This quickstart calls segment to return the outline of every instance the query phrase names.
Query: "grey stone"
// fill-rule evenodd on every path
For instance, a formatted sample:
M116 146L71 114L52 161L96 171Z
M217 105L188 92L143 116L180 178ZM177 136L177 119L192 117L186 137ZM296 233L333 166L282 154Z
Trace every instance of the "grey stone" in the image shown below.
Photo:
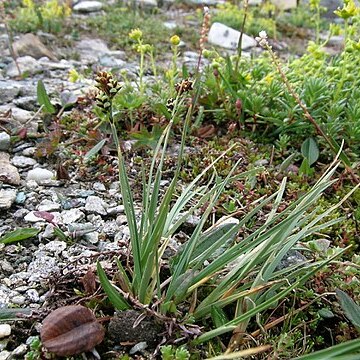
M99 241L99 233L97 232L91 232L86 234L85 233L84 237L86 240L92 244L97 244Z
M95 182L92 187L94 187L92 188L96 191L106 191L106 188L104 184L99 182Z
M24 124L29 122L29 120L33 118L33 112L32 112L22 109L16 107L12 107L14 108L11 108L11 115L13 119L17 122L21 124ZM37 129L37 124L36 126L36 131Z
M28 299L32 302L36 302L35 303L39 302L40 298L38 291L35 289L29 289L26 291L26 295Z
M102 227L102 232L111 237L115 235L119 230L119 226L117 222L114 220L110 221L106 221L104 224L103 229Z
M67 210L62 211L61 214L62 223L65 224L71 224L76 223L76 222L85 218L85 215L80 209L74 208L73 209Z
M254 163L255 166L265 166L269 164L269 160L265 159L258 159L260 160L256 160Z
M35 154L36 150L36 148L34 147L29 147L25 149L22 152L23 155L26 156L33 156Z
M89 213L93 213L101 215L106 215L107 213L106 211L107 205L100 197L96 196L89 196L86 200L85 206L85 210Z
M3 104L10 102L16 98L20 93L21 89L21 85L17 82L15 81L9 80L7 81L0 81L0 103Z
M12 303L20 306L25 304L26 300L25 296L21 295L18 295L13 297L12 296L11 301Z
M66 249L67 245L66 242L57 240L54 240L44 245L43 249L50 252L58 255L59 254Z
M213 45L221 46L221 47L234 50L237 49L238 44L240 37L240 32L220 23L214 22L211 27L208 36L208 42ZM256 47L257 43L255 39L243 33L242 42L242 49L246 49Z
M0 263L0 268L6 273L10 273L10 274L14 272L14 268L13 267L7 260L1 260Z
M17 191L12 189L0 189L0 210L9 209L15 201Z
M44 281L50 276L59 273L58 260L54 257L48 256L43 253L38 251L34 260L29 264L28 268L28 272L30 275L28 280L30 283L35 282L39 282Z
M26 179L27 181L32 180L36 181L38 184L43 181L51 180L54 176L53 172L50 171L46 169L40 168L36 168L29 171Z
M39 211L44 211L49 212L59 210L61 206L60 205L60 204L47 199L44 199L37 207Z
M79 52L83 62L90 63L97 62L99 58L105 54L109 54L111 52L110 51L107 45L103 40L99 39L84 39L82 40L76 44L76 50Z
M87 13L96 12L102 10L104 4L98 1L83 1L81 2L80 2L73 7L73 10L76 12L83 13Z
M21 344L13 350L11 356L14 357L12 356L18 357L24 355L27 351L27 345L25 344Z
M18 171L16 167L10 164L10 155L4 152L0 152L0 181L1 181L8 184L15 185L19 185L20 183L20 176Z
M55 236L54 227L56 227L52 224L47 224L45 228L45 229L41 235L42 237L46 239L50 239L54 237Z
M30 56L25 56L17 58L17 63L20 69L22 74L27 73L25 74L32 75L33 75L37 73L42 72L43 69L41 65L37 60ZM13 61L7 66L6 71L6 76L11 77L18 77L19 73L16 65L14 61Z
M62 59L61 61L57 62L49 60L46 56L46 58L42 57L44 58L39 59L39 64L43 66L43 68L45 68L49 70L69 70L71 67L72 69L72 64L66 60Z
M39 107L39 105L37 101L37 98L33 96L26 96L18 98L14 100L13 99L13 103L20 108L24 110L31 111L37 111Z
M126 63L124 60L118 59L113 56L109 54L105 54L100 57L99 58L99 63L101 66L119 69L126 67Z
M9 149L10 145L10 135L7 133L2 131L1 133L0 131L0 151L7 151Z
M119 206L111 207L107 208L107 214L111 215L115 215L124 213L124 206L122 205L117 205Z
M57 60L57 59L53 52L48 49L41 41L39 37L31 33L29 33L21 36L18 40L13 43L14 50L18 57L27 55L33 57L31 58L39 59L43 57L46 57L52 60Z
M19 168L24 168L28 167L33 166L38 163L36 161L36 160L32 158L20 155L18 156L14 156L11 161L11 163L15 166Z

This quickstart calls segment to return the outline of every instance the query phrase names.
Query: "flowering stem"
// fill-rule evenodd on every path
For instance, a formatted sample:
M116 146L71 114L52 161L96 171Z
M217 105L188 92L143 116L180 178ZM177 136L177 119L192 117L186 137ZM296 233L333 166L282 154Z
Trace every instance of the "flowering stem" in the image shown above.
M245 25L248 13L248 4L249 0L245 0L244 3L244 15L243 20L240 31L240 35L238 45L237 52L238 50L238 56L236 61L235 72L236 74L238 71L240 59L242 55L242 42Z

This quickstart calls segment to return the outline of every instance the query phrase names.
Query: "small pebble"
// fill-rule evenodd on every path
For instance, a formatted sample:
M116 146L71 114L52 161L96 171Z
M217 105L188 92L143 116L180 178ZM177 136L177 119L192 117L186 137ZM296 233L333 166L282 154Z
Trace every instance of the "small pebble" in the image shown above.
M8 324L0 324L0 339L4 338L10 335L11 333L11 326Z
M95 182L93 185L93 189L96 191L106 191L106 188L104 184L99 182Z
M16 349L15 347L14 351L13 349L12 356L20 356L24 355L27 351L27 346L24 344L19 345Z
M26 299L23 295L20 295L12 297L11 301L13 304L20 305L24 305L26 300Z
M9 360L11 355L12 354L8 351L4 350L0 352L0 360Z

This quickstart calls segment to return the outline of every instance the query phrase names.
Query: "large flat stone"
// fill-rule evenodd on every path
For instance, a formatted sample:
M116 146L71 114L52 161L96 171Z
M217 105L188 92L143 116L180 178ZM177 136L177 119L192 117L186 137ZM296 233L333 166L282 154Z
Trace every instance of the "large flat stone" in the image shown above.
M36 35L29 33L21 36L18 40L13 43L13 47L15 52L18 56L24 56L28 55L36 59L39 59L43 57L46 57L52 60L56 61L57 59L53 52L46 47Z

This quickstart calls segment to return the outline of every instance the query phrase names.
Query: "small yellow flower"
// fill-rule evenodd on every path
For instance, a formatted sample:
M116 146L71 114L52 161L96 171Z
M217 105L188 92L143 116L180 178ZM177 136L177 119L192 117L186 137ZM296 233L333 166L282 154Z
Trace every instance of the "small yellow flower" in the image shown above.
M129 34L129 36L132 40L137 41L141 40L143 34L141 30L137 28L138 29L133 29Z
M68 76L69 80L69 81L74 83L78 81L80 77L79 73L75 70L77 69L70 69L69 72Z
M252 78L251 74L248 73L245 77L245 80L249 82L249 80L250 82Z
M180 43L180 37L177 35L173 35L170 39L170 41L171 45L176 46L178 46Z
M344 1L344 5L342 9L340 8L334 11L335 14L344 19L348 19L356 15L358 11L358 9L354 1L355 0L346 0L348 1Z
M269 85L271 84L273 80L273 76L269 74L264 78L264 81Z

